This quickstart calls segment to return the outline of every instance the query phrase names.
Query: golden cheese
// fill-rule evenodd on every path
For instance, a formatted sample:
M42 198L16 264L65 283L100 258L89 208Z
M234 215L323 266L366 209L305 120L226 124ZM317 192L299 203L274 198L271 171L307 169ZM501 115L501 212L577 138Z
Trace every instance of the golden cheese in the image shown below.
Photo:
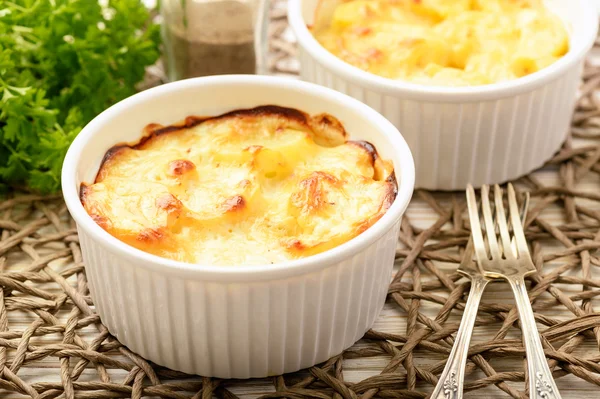
M315 23L311 30L316 39L329 51L346 62L371 73L388 78L430 85L453 86L483 85L515 79L535 72L553 63L566 54L569 48L569 38L563 22L545 7L542 0L322 0L316 12Z
M386 212L396 196L396 183L391 163L380 158L372 145L366 142L349 141L340 122L326 114L310 116L296 110L272 106L265 106L247 110L236 111L214 118L188 118L180 124L166 127L151 125L146 128L146 137L136 144L116 146L107 152L94 183L81 186L81 200L87 212L106 231L128 244L149 253L185 262L210 265L244 265L276 263L319 253L348 241L368 228Z

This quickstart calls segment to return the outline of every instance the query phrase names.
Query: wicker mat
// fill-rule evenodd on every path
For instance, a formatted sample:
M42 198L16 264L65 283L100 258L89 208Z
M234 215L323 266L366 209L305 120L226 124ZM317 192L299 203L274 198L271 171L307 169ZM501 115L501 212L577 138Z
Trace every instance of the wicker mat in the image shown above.
M124 397L203 398L219 397L354 398L424 398L432 390L452 345L470 284L454 272L469 234L463 193L443 194L419 191L403 224L397 254L396 274L391 284L385 310L373 330L348 351L320 365L298 373L261 380L243 381L220 380L191 376L155 366L128 350L109 334L94 311L87 284L76 232L60 197L16 195L0 203L0 397L65 398L120 398ZM519 179L517 186L532 193L533 199L527 222L527 233L539 273L530 279L530 295L547 354L564 398L585 397L576 393L576 387L586 387L588 397L598 397L595 386L600 385L600 313L593 312L600 293L600 122L600 104L594 95L600 86L600 68L588 65L569 141L541 173ZM470 397L527 397L524 350L521 342L517 311L512 302L498 299L510 291L501 284L494 284L481 306L471 350L466 387ZM281 7L274 7L273 18L272 66L277 73L294 74L298 67ZM347 379L348 367L359 363L369 370ZM388 318L402 318L403 328L385 328ZM421 213L429 215L430 223L414 223Z

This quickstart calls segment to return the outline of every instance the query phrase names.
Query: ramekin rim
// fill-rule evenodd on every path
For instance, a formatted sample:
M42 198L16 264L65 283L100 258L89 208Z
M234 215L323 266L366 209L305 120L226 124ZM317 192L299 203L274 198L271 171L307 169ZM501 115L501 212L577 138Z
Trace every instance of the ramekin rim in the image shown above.
M575 47L571 46L568 53L551 65L527 76L513 80L486 85L462 87L424 85L386 78L367 72L343 61L324 48L311 34L302 15L302 0L288 0L287 17L291 28L295 35L299 45L317 62L345 79L366 88L390 95L400 96L404 98L421 98L434 102L466 102L483 101L517 95L541 86L555 79L570 69L572 65L582 60L593 45L597 37L599 16L597 11L588 0L577 0L584 9L583 15L588 21L582 25L587 29L586 39L575 43Z
M196 277L203 276L216 279L271 278L275 278L304 274L325 268L357 254L383 236L401 217L408 206L414 190L415 178L415 170L412 154L404 138L393 124L367 105L342 93L312 83L281 77L249 75L222 75L189 79L166 84L143 91L127 98L110 107L94 118L79 134L68 149L63 165L61 176L63 197L70 213L79 228L91 237L94 243L103 247L112 253L137 262L144 267L164 272L169 271ZM112 236L93 221L81 204L77 184L77 174L82 151L86 143L99 131L99 127L107 120L128 107L145 99L150 96L159 96L190 85L202 86L208 84L257 84L271 86L285 86L292 90L311 92L324 97L329 101L337 102L340 107L348 107L363 114L385 137L387 142L400 151L394 158L401 167L396 176L398 183L398 193L392 205L379 221L364 232L345 243L322 253L304 258L269 265L223 266L201 265L177 261L150 254L130 246Z

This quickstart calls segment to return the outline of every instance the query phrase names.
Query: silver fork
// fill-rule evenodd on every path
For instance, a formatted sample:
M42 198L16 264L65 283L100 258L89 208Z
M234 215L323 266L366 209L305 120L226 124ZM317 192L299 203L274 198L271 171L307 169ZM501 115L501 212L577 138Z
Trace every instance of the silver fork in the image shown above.
M511 238L504 209L502 189L498 185L494 185L494 198L496 214L495 224L491 211L488 186L482 186L481 191L481 206L489 250L489 254L486 248L480 222L480 218L474 189L471 185L467 189L467 200L476 257L479 265L487 278L501 278L507 280L513 290L520 318L523 338L527 358L529 381L529 394L531 398L548 399L561 399L560 395L547 363L528 296L524 278L536 272L529 251L521 222L519 218L518 209L514 187L509 183L508 188L508 200L510 219L514 236L514 247L511 243ZM499 245L496 233L496 225L498 228L501 244Z
M468 243L460 265L457 271L461 274L471 279L471 285L464 311L457 335L446 365L430 398L433 399L462 399L463 393L464 376L469 346L475 322L480 301L485 288L491 279L486 277L478 271L473 259L473 243L471 237Z
M461 263L456 271L471 280L471 285L464 311L454 344L444 369L433 392L429 399L462 399L463 395L464 376L470 342L477 314L480 301L486 286L493 279L484 275L473 260L473 241L471 236L468 241ZM529 196L527 198L521 211L521 219L525 221L527 213Z

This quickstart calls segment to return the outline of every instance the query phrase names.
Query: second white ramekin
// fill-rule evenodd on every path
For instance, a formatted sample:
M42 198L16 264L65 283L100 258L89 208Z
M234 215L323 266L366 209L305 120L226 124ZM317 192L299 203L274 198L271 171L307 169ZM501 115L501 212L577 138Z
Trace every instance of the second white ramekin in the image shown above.
M372 325L384 303L393 266L401 217L412 195L414 184L414 166L409 148L397 129L388 121L369 107L341 93L315 85L289 79L253 76L219 76L186 80L161 86L135 95L106 110L86 126L72 144L64 161L62 177L63 193L68 209L76 222L91 293L98 313L110 332L131 349L155 363L189 373L226 378L262 377L295 371L326 360L356 342ZM89 217L79 201L79 188L82 182L93 182L105 152L115 144L138 141L145 125L152 122L168 125L191 115L204 116L268 104L295 108L311 114L328 113L338 118L345 126L351 138L367 140L374 144L381 156L393 161L399 188L397 198L383 217L359 236L333 249L311 257L274 265L221 267L188 264L154 256L131 247L108 234Z
M595 42L598 26L598 14L589 0L547 0L546 4L563 19L570 33L570 51L560 60L547 68L521 79L484 86L458 88L425 86L383 78L366 72L344 62L323 48L309 32L307 25L312 23L316 7L320 0L288 0L288 20L298 40L302 79L329 87L350 95L377 110L400 129L412 150L416 166L416 186L420 188L446 190L462 190L470 183L477 186L512 180L541 166L560 148L568 133L585 55Z

